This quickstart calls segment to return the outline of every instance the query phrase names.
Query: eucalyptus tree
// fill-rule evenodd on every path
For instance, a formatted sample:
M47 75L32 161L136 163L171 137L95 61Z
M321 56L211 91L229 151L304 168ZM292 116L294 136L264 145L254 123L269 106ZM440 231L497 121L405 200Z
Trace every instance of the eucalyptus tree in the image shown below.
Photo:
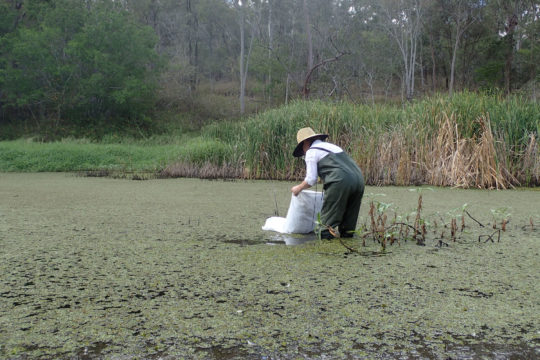
M403 69L402 74L402 82L405 89L405 93L407 100L413 100L415 89L415 78L418 44L422 29L422 18L426 0L382 0L373 2L385 21L382 21L383 28L387 33L397 44L401 57Z
M521 50L524 44L535 47L534 43L538 44L537 36L538 32L538 9L539 5L537 1L521 0L487 0L481 2L484 6L481 23L477 25L482 33L481 47L477 53L476 65L476 83L485 86L500 88L507 94L518 88L528 81L530 74L525 75L518 66L523 60L523 54L528 52ZM532 65L533 70L537 65Z
M430 59L425 61L430 63L432 92L436 92L439 86L439 76L440 68L444 68L444 61L442 47L442 30L445 24L444 17L442 13L440 1L434 0L427 5L425 11L425 17L423 21L425 43L429 53L424 55Z
M351 52L352 56L347 57L344 61L350 74L354 77L361 97L366 92L363 87L367 86L367 100L374 103L377 96L383 94L385 100L390 96L396 74L400 74L399 60L396 62L396 56L399 52L394 40L383 30L385 18L380 13L378 6L374 5L374 1L364 0L355 0L348 4L347 13L350 21L343 34Z
M513 5L513 12L517 13L517 24L515 29L513 46L512 47L514 57L505 61L505 74L512 74L509 80L505 75L505 87L506 91L510 91L514 88L518 88L529 83L531 88L529 90L534 94L536 90L536 83L539 79L535 79L537 76L538 60L540 53L540 2L532 0L524 0L522 1L516 1ZM512 12L512 4L508 4L503 10L508 14ZM507 42L512 41L508 38Z
M526 66L526 72L528 72L528 81L530 84L530 90L532 99L537 100L537 86L540 81L540 76L538 60L540 57L540 3L536 0L529 0L526 4L528 5L524 15L524 24L526 29L526 33L524 36L524 45L520 51L524 59L524 62Z
M303 12L305 27L306 39L307 49L308 47L307 56L307 69L306 73L310 72L313 66L313 44L311 26L312 28L310 17L310 13L308 5L308 0L303 0Z
M484 5L477 0L439 0L441 4L441 9L446 22L450 24L452 37L450 69L450 77L448 90L450 97L453 93L454 89L456 63L460 42L465 32L472 24L478 20L479 14Z
M507 95L511 92L512 84L512 69L516 47L516 32L522 16L525 10L525 0L494 0L493 4L496 8L502 10L497 12L499 15L499 20L503 27L499 32L503 37L505 46L504 53L505 53L504 76L504 90Z
M335 31L332 27L332 22L337 20L331 14L336 3L325 0L313 0L304 2L303 0L269 0L262 2L263 8L260 29L269 29L265 31L259 31L256 45L265 49L265 58L255 49L256 60L261 63L255 65L259 70L266 65L267 69L272 69L274 82L279 80L283 85L285 103L291 97L301 93L305 98L309 93L309 85L313 79L317 78L317 70L326 65L331 60L339 55L339 51L335 50L335 41L329 40L336 37Z
M248 76L249 63L254 42L261 18L261 12L262 8L260 0L234 0L233 4L238 13L238 20L240 32L240 40L239 69L240 91L239 95L240 105L240 113L245 114L245 102L246 84ZM248 43L246 50L246 25L249 26Z
M206 91L208 85L212 90L216 82L222 80L229 80L237 76L237 60L238 54L237 47L238 29L236 12L230 1L223 0L124 0L129 10L143 23L152 27L159 38L157 50L166 63L164 71L160 75L159 96L162 104L173 109L178 108L184 111L188 108L193 109L202 99L199 91L201 87ZM203 102L200 106L206 106Z
M296 91L292 91L291 87L301 89L303 77L305 73L306 63L305 58L307 60L304 33L305 35L305 22L299 14L303 13L303 2L298 0L268 0L268 7L271 8L272 18L272 23L268 25L271 36L261 38L261 46L265 47L268 51L267 59L264 62L266 66L272 69L274 75L273 78L277 86L283 90L282 99L286 104Z
M329 65L336 62L349 53L342 42L343 38L340 35L342 19L337 10L339 2L333 1L310 1L308 7L305 0L303 8L306 13L306 27L309 21L309 27L306 29L307 63L306 71L303 76L302 91L303 98L308 98L311 92L310 86L312 79L316 76L321 80L326 80L321 83L322 86L319 92L319 96L326 96L326 94L333 94L339 85L336 79L336 73L337 67L330 68ZM332 88L329 92L324 89L324 83L329 83Z

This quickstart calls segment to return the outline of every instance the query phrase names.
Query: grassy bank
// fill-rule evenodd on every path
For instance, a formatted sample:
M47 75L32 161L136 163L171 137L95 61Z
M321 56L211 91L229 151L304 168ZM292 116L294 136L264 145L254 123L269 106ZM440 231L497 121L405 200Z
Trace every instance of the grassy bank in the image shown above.
M205 127L196 135L174 134L155 136L142 140L108 137L97 143L84 140L68 140L52 143L37 143L25 141L0 142L0 171L150 171L162 176L219 178L224 177L263 179L298 180L303 176L304 166L303 161L292 157L297 130L308 125L320 132L328 133L331 141L345 148L362 168L368 184L387 185L427 184L431 185L488 188L507 188L513 186L540 186L540 105L515 97L506 98L470 93L460 93L451 98L439 96L424 99L404 106L384 105L369 106L348 103L300 102L262 113L242 121L219 121Z
M149 141L130 141L122 143L92 143L85 140L66 140L61 142L45 143L38 143L24 140L0 142L0 171L33 172L103 171L138 172L159 172L172 162L181 161L199 166L206 162L221 163L228 154L228 146L212 140L195 137L181 142L170 139L165 143L157 139Z
M468 93L460 93L451 98L444 96L428 98L402 107L357 105L346 103L300 102L253 117L244 123L215 124L204 129L206 136L232 144L238 144L238 153L246 168L246 172L251 178L297 179L302 176L303 162L291 157L295 144L296 131L303 126L311 126L317 131L330 134L330 140L345 148L360 165L369 184L418 184L425 183L433 185L490 188L503 188L515 185L540 185L540 154L538 137L540 126L540 106L516 97L506 98Z

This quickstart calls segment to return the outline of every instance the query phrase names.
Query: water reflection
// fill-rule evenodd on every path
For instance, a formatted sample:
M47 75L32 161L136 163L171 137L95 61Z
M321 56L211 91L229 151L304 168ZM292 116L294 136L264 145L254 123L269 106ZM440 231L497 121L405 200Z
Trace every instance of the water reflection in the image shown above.
M266 243L273 245L277 244L294 245L299 245L314 241L318 239L316 233L302 234L286 234L276 233L271 235L270 236L270 240Z

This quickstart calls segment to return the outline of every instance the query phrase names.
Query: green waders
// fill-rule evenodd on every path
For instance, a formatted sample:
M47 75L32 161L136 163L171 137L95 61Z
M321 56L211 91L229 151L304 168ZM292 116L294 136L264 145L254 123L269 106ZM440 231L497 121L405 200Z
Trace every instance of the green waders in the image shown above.
M318 166L318 175L323 180L324 198L321 214L321 221L324 225L328 225L335 229L339 229L341 237L352 237L355 230L364 190L364 180L360 169L351 157L344 152L339 153L330 153L319 161ZM321 238L331 238L333 237L326 228L321 231ZM325 151L328 151L324 149L316 148Z

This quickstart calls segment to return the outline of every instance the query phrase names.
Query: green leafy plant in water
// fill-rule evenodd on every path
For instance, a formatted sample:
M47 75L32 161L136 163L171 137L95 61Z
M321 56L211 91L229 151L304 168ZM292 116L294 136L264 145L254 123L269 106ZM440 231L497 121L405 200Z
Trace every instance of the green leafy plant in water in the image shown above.
M426 228L427 224L425 220L421 216L422 204L423 198L422 200L423 195L422 193L426 191L435 191L431 188L427 187L428 188L418 188L408 189L412 192L416 192L419 194L418 203L416 211L416 215L415 219L414 226L413 225L415 231L413 237L417 242L418 245L425 245L425 237L427 232Z
M317 237L320 241L322 239L322 235L321 235L323 230L328 230L333 237L339 238L340 236L338 229L335 229L331 226L323 223L321 219L321 214L319 213L321 212L317 213L317 219L315 223L315 232L317 236Z
M494 221L493 226L494 229L497 229L497 224L500 223L501 229L499 230L506 231L506 225L507 225L509 221L511 216L510 209L509 207L501 207L499 208L490 210Z
M459 228L458 227L458 219L461 223L461 227L460 232L463 233L465 228L465 218L464 214L467 213L468 204L466 203L459 207L451 210L446 213L450 218L449 222L444 221L444 226L450 228L450 236L453 241L456 241ZM444 231L441 235L440 241L442 241L444 237Z
M386 249L387 241L393 243L395 239L395 235L392 227L388 225L388 211L391 207L393 203L386 203L378 201L372 201L370 204L370 212L369 212L371 223L371 233L373 237L373 240L379 242L382 248L383 253Z
M427 229L432 229L435 234L437 230L437 220L432 222L422 216L422 210L423 204L422 193L426 191L435 191L431 188L415 188L408 191L419 193L417 208L408 214L400 215L392 208L393 204L375 200L371 200L369 214L370 224L366 223L350 233L358 235L363 241L362 246L365 246L365 240L371 236L374 242L378 242L381 246L381 253L385 252L388 244L392 245L396 242L400 243L403 240L414 240L419 245L425 245ZM465 214L483 227L483 225L471 216L467 210L469 205L466 203L461 206L447 212L445 217L441 217L443 228L439 239L439 246L448 245L444 242L446 229L450 230L450 237L454 242L459 237L458 233L465 231ZM495 220L494 229L496 225L499 221L502 227L499 231L503 232L510 216L508 208L500 208L491 211ZM336 238L340 237L338 232L322 222L318 213L316 232L320 240L323 229L329 230ZM341 244L351 251L359 252L349 247L340 239ZM367 197L386 196L385 194L368 194ZM393 218L389 215L393 211ZM492 235L488 238L493 240Z
M317 236L318 240L321 240L321 235L323 227L321 219L321 214L319 213L321 212L317 213L317 219L315 223L315 232Z

